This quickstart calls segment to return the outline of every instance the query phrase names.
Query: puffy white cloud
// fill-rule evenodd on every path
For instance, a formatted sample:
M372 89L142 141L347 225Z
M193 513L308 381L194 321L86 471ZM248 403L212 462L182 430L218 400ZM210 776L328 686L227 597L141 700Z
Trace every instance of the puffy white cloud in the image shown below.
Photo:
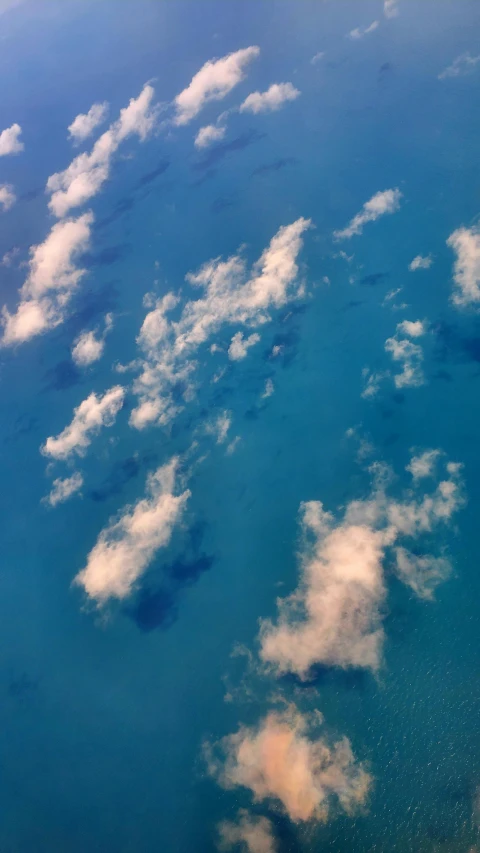
M416 271L420 269L429 269L433 263L433 259L431 255L425 256L418 255L410 262L408 269L411 271Z
M399 13L397 5L397 0L384 0L384 4L383 9L385 17L390 18L397 17Z
M146 84L137 99L131 99L128 106L121 110L119 118L96 141L90 153L83 153L77 156L66 170L52 175L47 182L47 192L51 193L49 206L56 217L63 217L73 208L83 204L97 194L109 176L113 156L123 141L130 136L136 135L143 141L153 129L157 120L158 110L153 104L155 92L152 85Z
M268 398L273 395L273 394L275 390L274 384L271 378L270 378L266 380L266 381L264 390L262 394L262 399L264 399Z
M453 62L438 75L438 79L441 80L467 75L473 72L480 62L480 55L472 56L469 52L465 52L457 57Z
M314 65L321 61L325 55L325 53L323 52L318 52L311 58L310 62L313 66Z
M12 185L5 184L0 186L0 205L5 213L12 207L16 200L16 196Z
M469 228L461 227L453 232L447 240L447 245L455 252L456 256L454 267L454 278L456 289L453 295L453 301L456 305L463 306L480 301L480 230L476 227Z
M237 845L242 845L242 849L248 853L276 853L277 849L271 821L264 817L253 817L246 810L242 809L238 811L237 821L224 821L219 824L219 849L225 851Z
M270 310L281 307L304 292L298 281L297 258L303 244L303 234L310 225L310 221L302 218L290 225L280 228L248 274L244 259L238 254L224 261L218 258L208 262L198 271L187 276L188 283L203 290L203 296L185 303L178 320L170 320L167 315L176 308L178 301L171 293L158 302L146 317L138 338L138 343L145 355L140 376L135 380L134 389L140 400L137 408L133 410L130 421L133 426L141 429L150 423L167 423L178 411L178 402L173 402L172 389L182 383L191 394L189 380L196 365L192 359L197 350L225 325L256 327L263 325L270 319Z
M99 396L93 392L74 410L74 415L70 424L56 437L49 436L41 449L43 454L58 460L65 460L74 454L83 455L90 444L93 437L99 433L102 427L112 426L123 404L125 392L124 387L116 386L107 391L103 396Z
M64 479L58 478L53 481L52 489L47 497L43 499L43 501L53 507L68 500L70 497L81 489L83 485L83 477L79 472L75 472L72 476Z
M410 472L415 481L416 480L432 476L438 459L440 455L440 451L436 449L426 451L418 456L413 456L406 470Z
M371 466L376 481L371 495L367 499L350 502L346 507L343 520L337 523L317 500L302 504L301 511L305 543L301 559L301 580L297 589L287 598L278 600L279 617L276 625L267 620L262 623L260 633L260 657L280 673L293 672L303 678L307 676L312 666L319 663L339 667L363 667L376 671L381 664L384 634L382 620L386 592L383 563L387 550L395 546L398 576L423 597L429 597L435 585L447 576L446 561L427 555L415 558L397 541L403 537L417 540L440 524L447 524L464 502L459 465L447 462L445 479L440 480L433 492L419 495L409 489L402 500L391 499L386 492L389 481L388 472L377 465ZM408 469L418 470L414 462Z
M226 131L226 127L224 126L208 125L200 128L195 138L195 146L198 148L204 148L224 138Z
M76 340L72 349L72 358L75 364L82 367L88 366L100 359L104 351L106 334L111 330L113 323L112 314L107 314L105 318L105 327L103 333L99 336L93 331L83 331Z
M74 120L68 128L69 134L72 140L77 144L83 141L91 135L97 126L103 122L107 115L109 107L108 102L93 104L87 114L78 114Z
M425 379L422 368L423 356L423 351L420 346L402 335L416 338L425 334L425 328L422 321L403 321L397 325L395 335L385 341L385 350L390 353L394 362L399 362L403 369L401 373L394 376L394 381L397 388L408 387L418 387L424 384Z
M2 343L5 345L23 342L57 325L62 322L67 304L80 280L87 271L76 266L77 258L89 248L93 213L88 212L76 219L70 219L55 224L43 243L30 248L29 274L20 291L20 303L15 313L11 315L5 307L3 311L3 321L4 329Z
M21 127L16 122L10 127L3 130L0 134L0 157L3 156L19 153L24 150L24 144L19 138L22 131Z
M190 494L188 490L178 495L174 494L176 490L179 462L178 458L173 458L169 463L160 467L147 478L147 495L132 506L127 506L117 520L112 520L100 534L96 543L87 558L87 565L76 577L74 582L83 587L88 596L100 605L111 598L124 599L130 594L137 581L147 568L159 549L168 545L175 525L180 519Z
M368 26L356 28L349 32L348 37L354 40L358 40L362 38L366 35L376 30L379 26L379 21L375 20Z
M243 333L238 331L232 338L228 351L229 360L238 361L243 359L247 356L248 349L257 344L260 340L260 335L256 333L251 334L248 338L244 338Z
M371 785L371 778L362 766L356 763L348 739L344 738L331 745L325 737L309 738L309 721L294 706L283 713L271 712L255 728L241 727L238 732L226 737L215 748L206 751L209 770L226 789L242 787L250 790L255 801L278 801L293 822L326 821L334 808L352 815L365 804Z
M286 103L294 100L302 93L294 87L292 83L289 82L285 83L273 84L264 92L257 91L250 94L239 107L240 112L251 112L255 114L263 112L269 112L277 110Z
M260 50L256 45L237 51L219 59L207 61L192 79L188 87L179 94L174 100L175 113L174 122L178 125L184 125L191 121L202 109L208 102L221 100L226 97L233 88L245 78L246 68L251 61L259 55Z
M346 228L342 230L335 231L333 236L337 240L348 239L355 235L361 234L366 223L373 221L386 214L391 214L395 212L399 209L402 194L398 188L378 192L368 201L364 205L361 211L354 217Z

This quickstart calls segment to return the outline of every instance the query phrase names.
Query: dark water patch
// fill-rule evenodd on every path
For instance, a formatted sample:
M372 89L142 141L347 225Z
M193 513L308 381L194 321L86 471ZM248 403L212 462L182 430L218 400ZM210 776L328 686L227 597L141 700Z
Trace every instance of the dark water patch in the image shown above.
M82 380L82 376L79 370L71 360L63 360L54 367L50 369L45 373L44 378L47 383L43 390L47 391L51 390L60 391L66 390L76 385L80 384Z
M469 324L468 330L464 330L458 325L442 321L436 324L433 328L435 339L434 357L436 361L442 363L448 360L459 362L472 361L476 363L480 363L480 322L476 320Z
M343 306L338 310L343 313L347 311L361 306L365 304L365 302L361 300L351 300Z
M159 177L166 172L170 165L170 160L166 159L161 160L156 168L151 171L144 174L139 180L136 186L137 190L138 189L142 188L152 183Z
M117 288L119 281L118 279L113 279L97 291L90 290L79 296L76 302L76 309L64 324L64 328L70 341L87 325L98 320L99 317L113 311L118 307L119 297L119 292Z
M355 668L344 670L338 667L329 666L321 664L314 664L310 669L305 678L301 679L298 675L291 673L281 676L278 680L283 683L292 685L297 688L306 689L314 687L322 687L330 686L350 691L355 690L363 693L371 682L371 675L363 669Z
M115 205L111 213L96 223L96 231L99 231L111 224L132 210L136 202L135 196L130 196L122 199Z
M5 444L19 440L22 436L30 434L36 430L39 422L37 418L26 414L22 414L15 419L12 432L3 439Z
M387 61L380 66L378 74L379 74L379 79L382 80L391 75L395 67L391 63Z
M392 399L396 404L400 405L405 403L405 394L402 392L396 392L392 394Z
M24 202L29 202L34 200L45 193L44 187L39 187L26 192L21 197L20 195L19 201Z
M7 681L7 693L10 698L23 705L29 705L36 700L39 687L39 681L31 678L25 671L17 674L10 670Z
M363 276L360 280L360 285L371 286L376 286L382 283L389 277L389 273L380 272L374 273Z
M192 168L197 171L205 171L222 162L229 154L246 149L246 148L265 137L266 135L252 129L243 133L234 139L228 142L223 142L214 146L200 159L195 162Z
M103 502L121 493L127 483L136 478L145 467L149 467L155 465L158 460L157 455L151 451L145 453L141 456L137 455L126 458L115 463L112 469L101 485L101 486L90 491L89 495L91 499L97 502Z
M283 332L279 332L274 335L269 349L265 350L262 357L264 361L278 363L284 368L288 367L293 361L298 353L300 341L300 335L298 327L293 327Z
M393 417L394 413L395 412L391 409L386 407L380 406L378 410L382 418L387 420Z
M391 434L387 435L383 442L384 447L389 447L396 443L397 443L400 438L401 437L399 433L389 433Z
M212 213L217 214L221 213L225 210L234 206L235 206L235 202L230 198L223 197L219 197L215 199L211 206Z
M143 588L139 593L135 604L125 609L126 614L132 618L141 632L148 633L157 629L167 629L176 621L177 615L176 603L173 595L167 589L158 589L154 590L147 588Z
M178 559L168 566L165 571L167 575L174 581L182 586L189 585L197 581L199 577L211 568L214 562L214 557L203 554L193 559L186 559L182 558Z
M252 176L261 176L272 173L275 173L289 166L296 165L299 163L298 159L294 157L288 157L286 158L281 158L271 163L264 164L258 167L252 172Z
M432 377L432 378L436 380L440 380L448 382L452 382L453 378L451 374L447 371L443 369L440 369L434 373Z
M208 181L213 179L217 174L217 169L207 169L202 176L191 184L192 187L198 187Z
M95 254L89 253L82 255L80 263L90 267L99 267L112 265L122 260L131 252L132 248L131 243L125 242L114 246L106 247Z

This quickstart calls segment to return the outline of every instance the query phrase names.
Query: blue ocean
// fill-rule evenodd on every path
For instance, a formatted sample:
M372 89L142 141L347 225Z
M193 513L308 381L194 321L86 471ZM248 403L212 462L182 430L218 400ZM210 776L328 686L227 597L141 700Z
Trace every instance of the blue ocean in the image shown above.
M4 321L0 361L1 448L0 689L0 853L212 853L219 848L258 853L471 853L480 849L480 576L478 565L480 369L480 180L478 170L480 127L480 6L476 0L317 0L103 0L0 1L1 65L0 132L19 124L22 137L0 136L0 181L16 198L0 205L0 275ZM343 640L349 605L364 580L333 582L332 604L341 613L319 652L329 605L316 601L325 617L312 622L313 649L304 668L293 661L302 613L290 624L285 666L264 653L264 636L283 620L281 598L330 594L337 565L328 550L332 535L346 531L352 501L372 501L384 520L360 522L379 550L376 602L366 612L365 592L354 602L352 619L382 636L378 665L355 658L355 632ZM414 501L458 475L446 463L460 463L456 511L423 503L409 547L418 568L451 566L431 596L396 571L395 553L406 545L385 501ZM63 212L54 211L51 177L63 172L107 130L118 147L87 175L98 183ZM146 534L139 513L158 499L151 477L176 459L175 497L187 495L162 539L158 519ZM99 399L119 385L124 396L114 414L68 435L69 450L57 450L83 401ZM159 397L138 388L147 362L156 378L167 369L168 412L135 427L138 406ZM332 764L333 745L345 738L370 784L352 808L343 771ZM48 235L91 211L88 238L65 263ZM8 338L8 318L32 300L47 314L44 327ZM301 513L320 502L330 519L309 559ZM153 92L147 124L125 131L118 118L147 85ZM75 118L106 102L105 117L86 137L67 132ZM100 341L101 356L84 365L71 356L76 342L89 331ZM308 224L266 267L275 234L303 218ZM280 750L268 757L267 720L288 742L286 771ZM263 269L260 285L288 290L259 306L260 291L244 291ZM438 448L436 473L424 477L411 460ZM145 317L156 310L159 328L154 356L145 343ZM53 482L81 476L76 494L51 499ZM217 290L200 316L203 289L193 274L209 276ZM242 269L225 297L225 263L234 256ZM388 471L387 499L373 484L378 470ZM232 337L256 338L235 357ZM89 564L98 593L77 578ZM231 750L220 770L207 757ZM302 726L321 714L323 721L315 733ZM233 55L222 82L211 80L228 66L214 64ZM200 337L180 350L181 334ZM119 593L117 572L131 572ZM50 456L46 439L62 436ZM168 316L168 343L158 343ZM158 306L172 293L171 313ZM196 135L212 127L209 145ZM194 330L187 311L201 317Z

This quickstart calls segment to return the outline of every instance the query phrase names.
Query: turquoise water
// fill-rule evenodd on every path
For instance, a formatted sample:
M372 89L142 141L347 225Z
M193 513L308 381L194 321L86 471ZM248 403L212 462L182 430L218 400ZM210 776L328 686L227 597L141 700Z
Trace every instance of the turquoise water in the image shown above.
M214 851L217 823L252 803L246 790L223 791L206 775L200 745L256 722L269 706L269 694L280 688L305 710L320 707L330 732L350 737L356 757L366 763L375 780L365 815L299 828L263 805L252 808L274 821L280 851L467 852L477 839L471 806L480 780L477 526L480 472L477 433L480 328L477 315L451 306L453 252L445 244L453 229L472 223L479 212L478 147L480 124L478 73L440 83L436 75L458 55L478 45L480 8L476 2L399 2L399 17L386 22L379 2L188 2L84 3L26 2L0 16L2 32L0 127L21 124L26 152L0 161L1 179L14 185L20 201L1 218L0 257L16 245L25 261L29 246L44 239L52 223L43 190L48 175L67 166L73 156L65 130L75 115L99 100L110 100L112 117L151 79L160 100L170 102L207 59L256 43L262 55L228 105L276 80L291 80L303 94L273 115L231 116L226 142L242 141L230 150L220 147L205 166L193 146L194 129L216 119L219 104L208 105L199 123L126 146L102 192L90 202L96 218L89 267L64 325L1 356L1 482L2 556L0 576L0 851L32 851ZM411 447L438 447L463 464L467 504L443 538L454 566L454 576L438 590L435 602L420 602L388 572L385 665L379 676L330 670L317 680L315 694L285 678L246 676L254 695L224 702L225 691L243 683L244 659L230 657L237 642L257 651L258 620L276 615L275 599L296 587L300 502L320 499L331 512L369 491L369 477L357 460L357 444L344 435L355 426L399 476L395 489L405 487ZM301 216L313 219L300 258L308 295L293 307L281 308L261 331L263 341L212 386L210 361L200 359L197 396L169 429L132 430L128 424L131 394L115 425L96 437L82 463L84 494L50 511L40 502L51 484L39 446L69 423L73 410L92 390L102 392L121 380L111 367L137 358L136 336L145 316L144 293L185 289L184 276L210 258L234 253L244 243L248 262L255 261L278 229ZM143 496L147 473L176 454L186 454L195 438L208 457L190 473L191 501L168 549L161 551L129 600L98 614L71 583L110 517ZM431 330L424 340L426 385L399 392L387 381L374 401L361 399L363 366L383 370L391 366L383 344L403 318L428 320ZM405 196L399 212L369 225L345 246L353 261L336 260L332 231L343 227L376 191L398 186ZM70 357L71 342L83 328L95 326L108 310L116 316L103 359L86 372L76 371ZM227 408L232 414L231 436L242 438L232 456L205 434L204 425ZM1 267L2 299L13 309L25 269ZM381 305L387 292L399 287L410 309L396 313ZM344 33L380 18L379 30L355 44ZM412 274L406 269L414 255L433 253L432 268ZM268 377L274 381L274 395L260 399ZM268 358L274 345L284 346L279 359ZM310 57L325 50L324 60L312 66ZM374 285L360 280L383 273Z

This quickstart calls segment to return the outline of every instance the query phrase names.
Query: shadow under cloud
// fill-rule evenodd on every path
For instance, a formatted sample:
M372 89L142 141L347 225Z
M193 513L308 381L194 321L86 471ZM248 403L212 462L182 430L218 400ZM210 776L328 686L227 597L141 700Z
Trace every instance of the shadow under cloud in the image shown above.
M306 678L302 679L294 673L288 673L279 677L279 682L292 685L298 688L324 687L329 686L347 690L356 690L362 692L366 690L371 680L371 675L365 670L360 668L343 670L339 667L328 666L323 664L314 664L310 669Z
M44 378L47 383L43 391L55 390L56 391L63 391L80 384L82 380L82 376L79 370L71 360L66 359L60 362L45 373Z
M196 171L206 171L222 162L229 154L246 149L246 148L265 137L265 134L262 134L255 130L251 129L243 133L234 139L228 142L223 142L211 147L203 157L195 162L192 167Z
M382 272L377 272L379 273L374 273L363 276L360 280L360 284L366 286L376 286L384 282L388 278L389 274Z
M106 247L95 254L91 253L86 253L80 258L80 263L90 267L108 266L124 259L127 254L131 252L132 248L131 243L125 242L114 246Z
M142 188L150 184L154 181L160 176L166 172L170 165L170 161L166 158L159 162L157 167L151 171L144 174L139 180L136 185L136 189Z
M252 172L252 176L264 176L264 175L277 172L289 166L298 164L299 162L297 158L293 157L288 157L279 159L271 163L264 164L258 167Z
M126 458L115 463L110 472L99 487L90 491L89 496L94 502L103 502L114 496L120 494L123 490L126 484L137 477L145 467L153 466L157 462L158 458L156 454L151 452L145 452L142 456L137 455Z

